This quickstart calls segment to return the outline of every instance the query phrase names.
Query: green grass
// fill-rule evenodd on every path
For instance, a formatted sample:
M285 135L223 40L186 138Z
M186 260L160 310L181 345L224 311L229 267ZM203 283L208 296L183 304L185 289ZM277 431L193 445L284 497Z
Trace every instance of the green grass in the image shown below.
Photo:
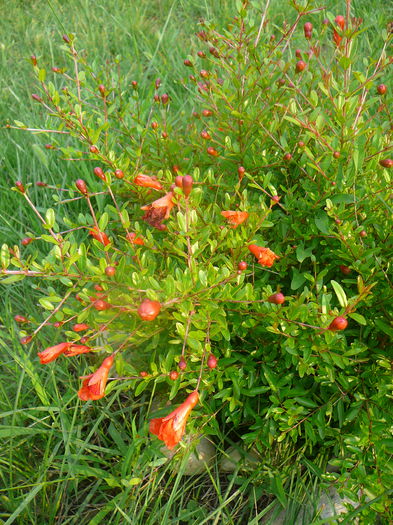
M115 394L103 402L81 405L74 391L83 368L77 364L66 367L39 367L36 357L36 345L48 345L48 339L42 339L26 347L19 344L18 328L11 318L18 312L35 318L38 283L24 282L1 288L0 335L0 440L0 519L7 524L126 524L213 524L258 523L269 510L280 507L279 498L269 500L266 496L270 481L265 462L254 471L231 476L221 475L214 463L207 474L187 478L173 470L173 462L162 459L157 445L148 445L147 420L151 398L146 394L133 403L127 396ZM95 65L100 65L119 54L123 70L131 73L144 90L158 76L171 94L180 117L188 110L187 95L179 81L184 75L183 58L199 49L195 34L199 17L216 19L218 28L225 25L235 13L235 2L223 0L142 0L138 3L127 0L70 0L66 2L16 0L7 4L0 21L0 93L0 119L3 125L18 120L34 128L44 127L47 119L40 107L31 100L30 94L37 90L29 58L34 53L45 66L62 66L61 35L65 32L76 33L79 49L85 49ZM1 177L0 240L13 245L38 227L37 219L16 193L9 190L15 180L68 184L83 174L85 168L78 163L68 163L51 156L47 167L34 152L33 145L49 142L48 137L17 130L1 129L0 160ZM364 49L358 52L367 54L378 46L379 31L393 15L393 7L379 1L354 1L355 15L363 18L368 29ZM292 471L293 514L302 503L297 493L302 482L312 491L315 478L303 475L296 481ZM52 204L50 192L33 187L30 194L41 210ZM343 12L345 2L328 2L331 12ZM220 449L228 429L223 429L215 444ZM274 5L273 19L282 20L282 13ZM290 457L290 451L283 451L283 457Z

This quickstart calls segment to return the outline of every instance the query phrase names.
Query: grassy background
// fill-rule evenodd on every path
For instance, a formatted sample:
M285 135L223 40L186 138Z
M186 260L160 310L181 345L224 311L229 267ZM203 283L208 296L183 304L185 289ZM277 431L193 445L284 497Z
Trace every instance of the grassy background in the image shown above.
M82 524L119 523L147 524L168 523L243 523L253 508L253 523L258 524L267 502L261 499L263 490L251 484L255 474L230 478L218 474L215 467L204 477L185 478L165 464L152 447L147 447L146 411L151 399L143 396L130 407L129 400L114 396L103 403L80 405L71 382L75 385L78 369L56 367L56 377L51 367L42 368L37 363L35 346L21 347L17 328L11 317L16 314L35 315L35 283L22 282L1 289L0 309L0 438L3 443L0 452L0 518L7 524L78 523ZM64 2L53 0L14 0L3 9L0 25L0 119L3 125L16 119L32 127L45 127L46 116L29 96L37 88L28 56L33 54L47 66L62 66L60 47L62 34L71 32L77 35L79 49L85 49L94 65L104 64L109 57L120 55L123 69L131 72L142 88L159 76L170 92L180 116L188 109L186 95L178 80L185 75L182 58L198 50L198 41L194 38L199 18L216 19L218 28L224 26L235 13L235 0L142 0L135 2L128 0L71 0ZM49 142L45 136L1 128L0 147L1 180L0 237L2 243L17 244L36 224L33 214L9 188L15 180L61 182L78 178L79 163L60 162L54 154L46 167L34 153L33 145ZM381 29L393 18L393 6L379 0L354 0L355 15L364 19L367 30L362 53L368 54L378 47ZM44 209L52 204L50 193L33 187L32 198ZM312 479L293 471L294 487L304 483L312 491ZM283 2L273 2L272 19L282 21ZM328 7L333 13L344 12L344 2L328 2Z

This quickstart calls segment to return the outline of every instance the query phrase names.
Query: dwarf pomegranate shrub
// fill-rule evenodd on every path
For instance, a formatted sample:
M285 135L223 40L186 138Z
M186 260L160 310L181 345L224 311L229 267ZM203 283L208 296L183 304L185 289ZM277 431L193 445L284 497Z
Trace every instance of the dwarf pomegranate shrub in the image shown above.
M16 311L23 343L34 345L38 331L47 331L48 349L37 348L41 362L81 359L91 373L83 377L78 396L83 400L100 399L116 389L134 397L153 387L186 401L167 417L154 419L149 429L172 448L182 437L190 411L215 417L195 418L194 427L214 436L222 424L260 452L284 442L307 451L306 465L318 470L313 461L322 457L339 467L339 472L324 475L325 481L344 485L353 497L377 499L364 512L386 513L388 481L393 472L386 464L393 446L390 424L386 415L391 387L392 286L391 131L391 97L388 48L393 35L383 29L384 46L373 59L358 55L364 22L352 16L350 2L342 15L326 13L321 6L306 10L292 2L293 22L274 27L250 2L242 1L232 25L222 30L205 22L197 34L200 51L178 59L184 66L183 84L189 98L189 119L180 122L172 107L171 89L156 78L149 92L140 93L138 80L116 74L118 69L94 71L72 35L64 36L64 62L48 73L37 58L33 63L40 86L33 98L49 116L47 153L70 159L68 188L50 187L56 205L43 214L30 198L30 180L17 181L14 188L39 217L43 231L26 231L22 248L2 245L2 283L10 283L29 277L41 280L43 315L28 319ZM73 180L71 160L86 163L86 178ZM276 465L268 465L276 477L281 475ZM179 428L174 422L176 413L183 418ZM273 481L272 492L282 486Z

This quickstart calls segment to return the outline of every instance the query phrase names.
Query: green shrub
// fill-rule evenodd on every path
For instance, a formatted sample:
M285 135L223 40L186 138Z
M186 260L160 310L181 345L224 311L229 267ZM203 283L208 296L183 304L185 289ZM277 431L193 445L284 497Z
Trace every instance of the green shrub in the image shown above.
M41 329L47 332L48 346L67 343L54 351L83 360L93 373L105 358L108 365L98 391L80 392L81 399L101 399L107 375L111 375L105 393L124 392L124 396L139 396L145 389L167 392L170 400L198 389L202 397L191 425L214 437L224 427L263 455L270 449L300 451L302 464L343 489L362 503L373 500L363 511L366 520L376 513L387 516L393 442L391 431L391 351L387 340L393 335L391 270L392 242L390 106L392 101L387 69L391 62L386 53L392 34L383 29L384 47L374 59L357 53L362 39L362 21L352 18L322 20L321 8L298 9L294 24L271 27L267 16L246 1L237 3L238 12L233 24L224 30L202 22L199 56L185 56L184 88L189 94L188 116L172 113L171 89L152 78L150 92L140 93L138 80L118 75L118 63L97 72L78 49L74 35L64 35L64 63L49 71L33 60L41 90L33 97L49 115L46 126L51 143L36 150L45 164L46 152L86 164L85 180L71 181L68 188L53 188L54 207L43 212L29 197L29 180L14 187L41 218L42 233L27 230L26 248L2 246L2 283L12 283L30 276L40 278L42 295L39 301L44 312L21 326L22 341L28 344ZM272 492L282 499L288 475L277 457L269 465ZM337 473L325 474L317 464L320 458L339 467ZM148 206L161 197L160 207Z

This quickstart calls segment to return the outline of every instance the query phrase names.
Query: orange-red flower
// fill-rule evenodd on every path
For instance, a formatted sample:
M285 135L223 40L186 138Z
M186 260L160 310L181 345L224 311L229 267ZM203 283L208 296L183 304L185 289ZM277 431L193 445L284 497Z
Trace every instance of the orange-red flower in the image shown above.
M186 423L192 409L195 407L199 400L199 396L198 391L193 391L181 405L167 416L162 418L157 418L150 421L149 430L161 440L162 440L169 449L173 449L176 444L180 441L185 431Z
M162 223L162 221L169 218L171 211L175 204L173 200L174 194L173 192L169 192L163 197L155 201L149 205L143 206L141 209L146 211L145 215L141 218L149 224L161 230L165 229L165 227Z
M163 188L160 182L154 178L143 174L139 174L134 180L134 183L139 186L151 188L158 190L162 190Z
M337 47L338 46L339 46L342 40L342 35L341 37L335 29L334 28L333 35L333 39Z
M93 373L87 376L83 376L79 379L83 379L82 387L78 392L78 396L81 400L85 401L90 400L97 400L102 398L105 394L105 389L108 376L110 369L113 364L114 358L113 354L105 359L99 368Z
M271 267L276 259L280 257L268 248L258 246L254 244L252 244L247 247L254 256L258 259L258 263L262 266Z
M144 240L136 235L137 234L133 232L129 232L126 237L128 241L132 244L139 245L144 245Z
M249 215L247 212L243 211L222 211L221 214L224 218L226 218L228 222L232 227L233 228L235 228L241 224L247 219Z
M71 344L71 345L64 353L65 357L70 357L90 352L93 349L90 347L85 345L75 344Z
M62 342L57 345L47 348L43 351L37 354L39 358L41 364L47 364L53 361L67 350L73 343L67 342Z
M103 232L101 232L96 226L92 228L89 233L98 241L102 243L105 247L106 246L111 243L107 235Z

